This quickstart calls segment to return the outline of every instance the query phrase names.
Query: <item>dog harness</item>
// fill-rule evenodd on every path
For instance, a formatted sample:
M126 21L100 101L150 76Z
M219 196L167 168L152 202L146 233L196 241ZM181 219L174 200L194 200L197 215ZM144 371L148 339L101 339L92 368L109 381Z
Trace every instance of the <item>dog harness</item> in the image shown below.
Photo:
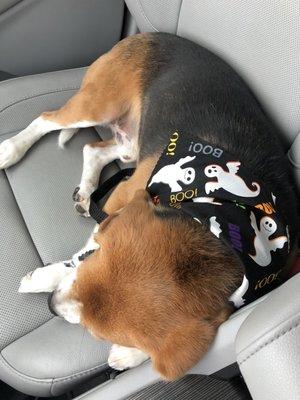
M289 251L289 233L288 228L276 207L276 194L272 193L263 182L252 175L240 158L230 154L224 149L199 139L187 141L180 133L176 132L171 135L168 145L163 152L148 182L148 189L155 203L177 209L192 217L195 221L208 227L213 234L234 251L241 261L245 268L245 274L242 285L229 299L238 308L251 302L273 289L281 283L283 269L285 265Z

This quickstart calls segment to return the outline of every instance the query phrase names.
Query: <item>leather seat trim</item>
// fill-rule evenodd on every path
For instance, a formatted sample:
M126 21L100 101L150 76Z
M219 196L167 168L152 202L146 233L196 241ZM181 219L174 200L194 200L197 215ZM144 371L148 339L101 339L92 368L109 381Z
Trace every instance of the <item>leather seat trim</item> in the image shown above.
M247 348L242 350L237 358L239 358L238 362L240 366L253 356L266 347L275 341L279 339L291 331L300 327L300 313L299 313L286 321L284 321L279 325L274 328L263 336L267 336L272 335L254 350L247 355L240 359L242 353L248 352L248 350L252 347L255 342L250 344ZM260 338L256 340L262 340Z
M56 89L56 90L38 93L28 96L26 96L10 103L9 103L3 107L0 111L0 114L4 112L7 109L15 105L27 100L39 97L45 95L52 94L60 92L73 91L78 90L80 86L78 84L77 86L62 88Z
M28 376L20 372L11 366L1 354L0 358L0 362L3 366L5 368L9 370L9 372L17 376L22 380L29 383L33 382L37 385L49 385L49 395L57 395L55 388L58 387L60 383L67 381L75 380L84 376L91 374L91 373L103 370L107 365L107 363L103 363L95 367L90 368L86 370L67 376L58 378L46 378L40 379Z
M148 25L150 28L157 32L159 31L152 23L149 18L148 18L142 5L140 1L141 0L136 0L136 3L139 9L144 20Z

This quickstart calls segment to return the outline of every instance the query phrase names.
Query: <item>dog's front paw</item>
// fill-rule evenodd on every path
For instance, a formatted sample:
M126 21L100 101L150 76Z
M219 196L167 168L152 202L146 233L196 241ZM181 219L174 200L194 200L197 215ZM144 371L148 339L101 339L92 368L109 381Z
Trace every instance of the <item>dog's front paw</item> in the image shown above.
M20 293L36 293L43 292L47 291L45 287L46 283L44 279L41 279L42 275L41 270L41 268L37 268L35 271L31 271L25 276L21 279L20 285L18 291Z
M77 186L74 191L73 195L73 199L75 203L74 207L80 215L86 217L90 217L89 211L90 201L90 196L86 193L80 189L80 186Z
M23 149L18 145L16 144L16 140L13 140L13 138L3 141L0 145L0 169L8 168L9 167L17 162L22 158L26 151L26 149L21 150Z
M25 276L21 280L20 285L18 291L20 293L31 293L50 292L54 291L65 275L69 273L70 268L67 268L63 262L61 263L51 264L47 266L35 269L35 270L30 272Z
M108 361L108 365L112 368L120 371L140 365L143 362L148 359L148 356L140 350L136 348L125 347L113 343L109 356Z

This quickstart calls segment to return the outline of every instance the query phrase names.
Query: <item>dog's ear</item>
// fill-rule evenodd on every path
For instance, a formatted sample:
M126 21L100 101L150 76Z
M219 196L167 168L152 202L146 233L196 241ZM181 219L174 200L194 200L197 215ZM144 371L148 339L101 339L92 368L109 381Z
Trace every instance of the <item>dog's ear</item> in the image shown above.
M205 354L209 347L215 336L216 329L209 321L195 319L194 320L186 321L179 327L175 328L170 332L168 334L161 347L152 352L151 357L154 367L166 380L173 380L178 378L185 374L190 368L196 364L201 357Z

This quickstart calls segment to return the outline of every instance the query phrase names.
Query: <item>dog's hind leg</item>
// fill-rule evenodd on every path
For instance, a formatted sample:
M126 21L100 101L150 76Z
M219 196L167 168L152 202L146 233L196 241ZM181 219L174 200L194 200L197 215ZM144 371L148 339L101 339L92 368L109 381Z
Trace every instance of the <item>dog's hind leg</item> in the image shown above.
M75 209L83 216L88 217L89 215L90 196L97 187L100 175L101 172L104 166L117 159L127 162L132 162L136 161L137 155L135 148L128 143L118 142L115 139L107 141L99 142L85 145L83 151L83 170L80 184L75 189L73 195L73 199L75 202Z
M64 122L61 116L67 112L62 109L61 110L52 112L46 112L37 118L26 128L16 135L4 141L0 145L0 169L8 168L18 162L33 145L35 143L47 133L58 130L62 130L59 141L60 147L63 147L64 143L74 135L79 129L97 125L100 121L94 121L86 118L84 119L75 119L72 121ZM76 98L75 103L79 103Z
M80 89L65 105L58 110L43 113L37 118L25 129L15 136L6 140L0 144L0 169L7 168L20 160L31 146L47 133L57 130L63 130L59 140L61 146L76 133L78 129L99 125L117 125L125 120L126 129L129 128L131 138L137 136L140 118L141 100L141 76L142 66L147 55L147 39L141 35L134 38L128 38L118 44L109 52L102 56L91 65L84 78Z

